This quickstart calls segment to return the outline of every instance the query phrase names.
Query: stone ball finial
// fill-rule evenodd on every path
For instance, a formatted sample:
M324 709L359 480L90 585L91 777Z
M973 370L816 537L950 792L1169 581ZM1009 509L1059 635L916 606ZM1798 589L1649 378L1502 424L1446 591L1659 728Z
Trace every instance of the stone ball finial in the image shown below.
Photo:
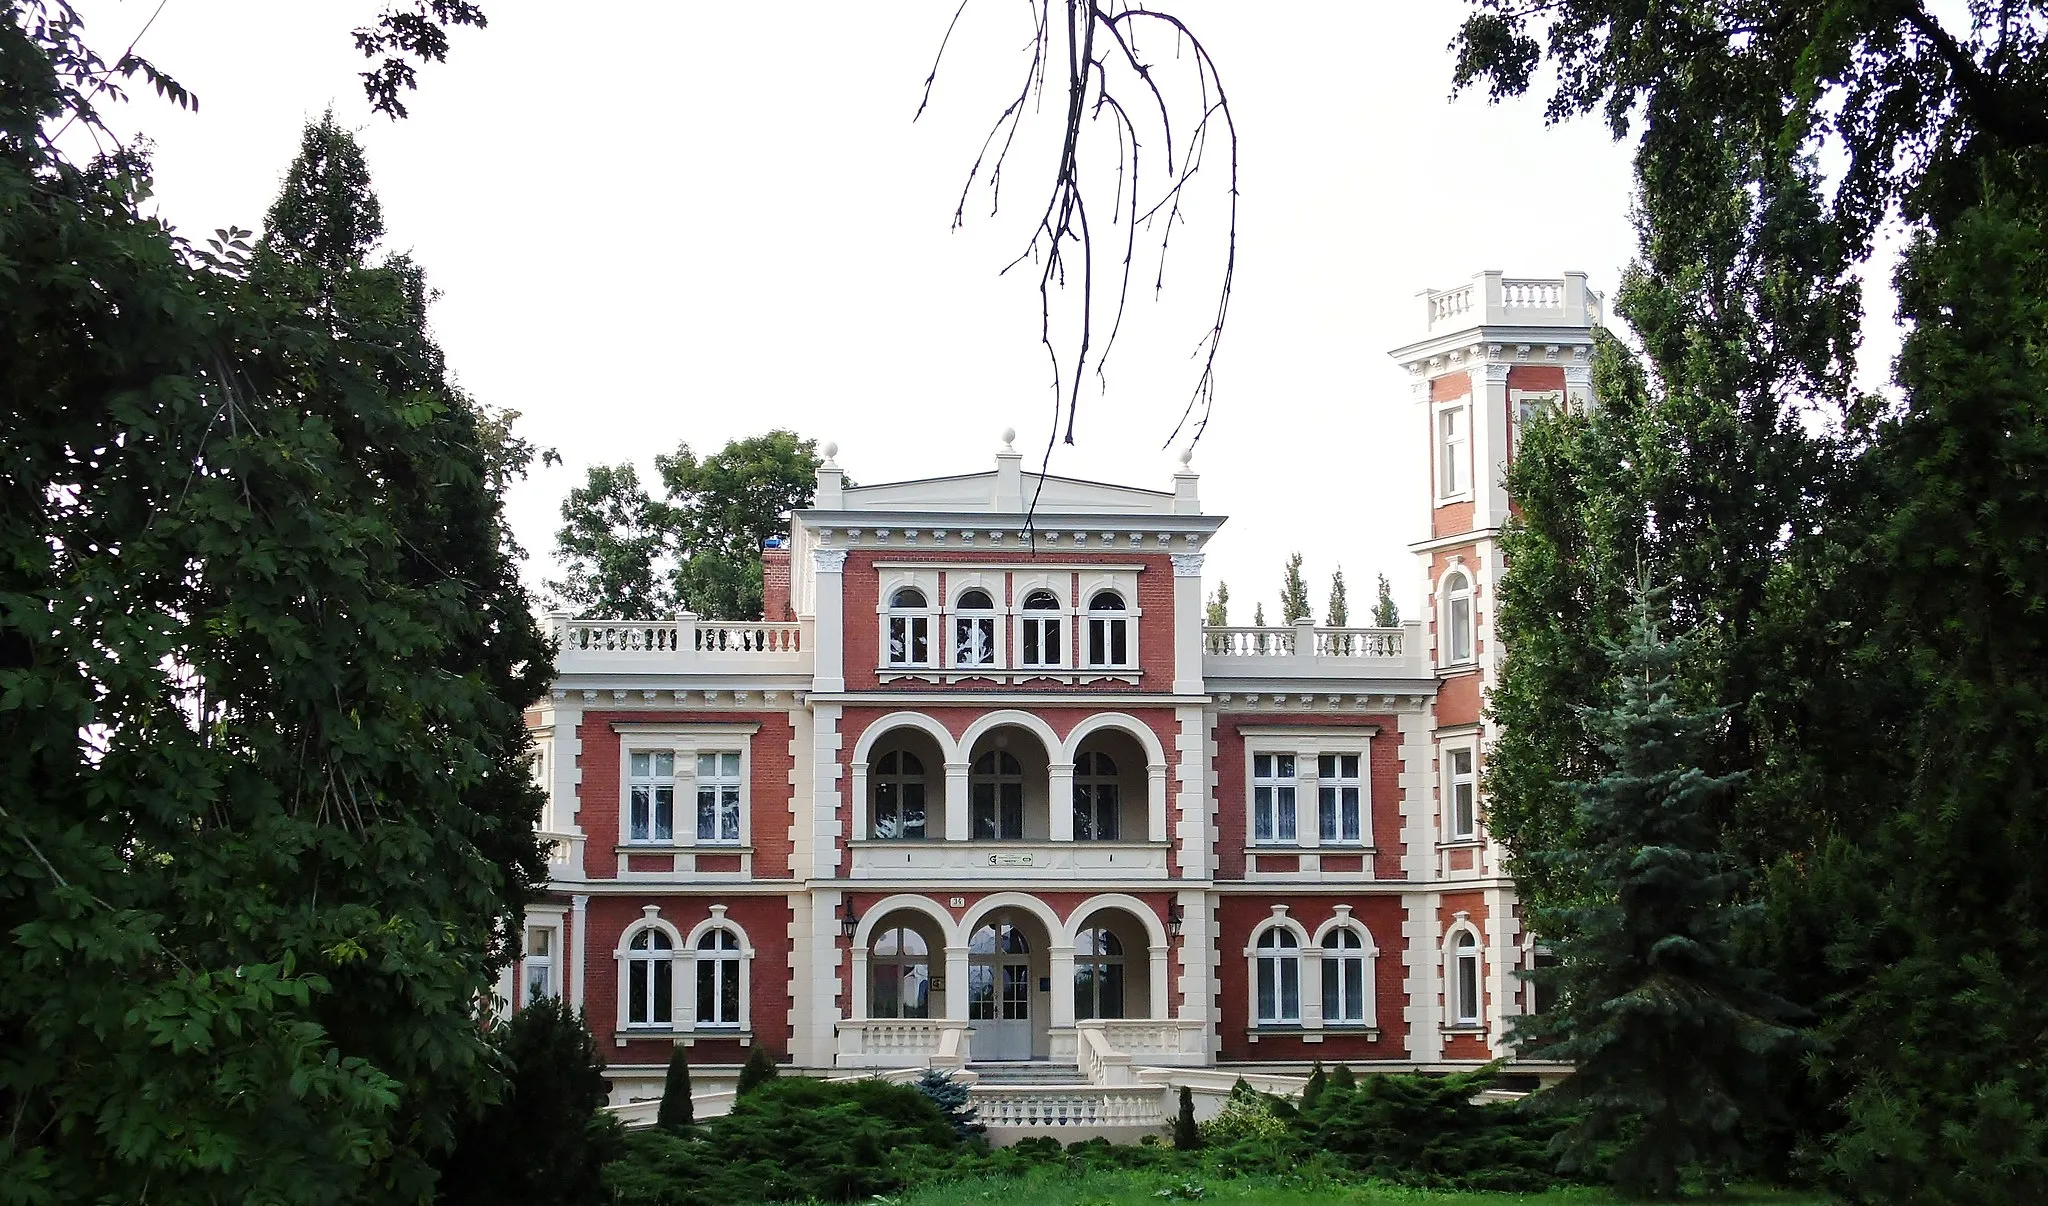
M1190 466L1193 453L1192 445L1182 448L1178 456L1179 462L1184 468Z
M826 461L830 461L834 459L840 447L835 442L827 440L820 449Z
M1002 431L1000 437L1003 444L1007 447L1013 444L1016 437L1016 430L1012 427L1005 427Z

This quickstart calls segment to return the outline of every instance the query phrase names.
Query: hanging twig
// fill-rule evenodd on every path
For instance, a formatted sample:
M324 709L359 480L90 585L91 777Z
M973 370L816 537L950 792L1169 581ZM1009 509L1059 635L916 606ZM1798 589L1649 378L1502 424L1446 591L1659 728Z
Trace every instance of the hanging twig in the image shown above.
M1229 149L1228 216L1223 273L1211 319L1193 349L1200 366L1186 404L1165 443L1170 444L1192 425L1192 439L1199 440L1214 406L1217 359L1234 281L1238 191L1237 133L1219 73L1206 47L1177 16L1117 0L1061 0L1066 18L1062 46L1055 47L1053 0L1031 0L1030 58L1021 85L988 129L963 185L952 226L964 226L967 201L978 181L986 182L993 216L1000 208L1003 172L1028 106L1042 97L1049 64L1059 49L1065 49L1067 86L1061 152L1043 207L1025 246L1004 272L1028 261L1040 265L1041 340L1052 369L1056 438L1073 444L1081 382L1091 369L1106 392L1106 366L1122 328L1141 229L1157 235L1154 297L1163 292L1165 266L1175 225L1184 222L1188 189L1198 178L1218 122ZM1116 177L1107 209L1112 227L1123 225L1122 255L1108 337L1096 346L1098 282L1083 170L1084 133L1105 117L1115 144ZM1163 80L1141 52L1141 35L1150 29L1171 34L1177 61L1187 51L1182 77ZM1081 296L1077 330L1069 340L1056 336L1052 312L1053 294L1067 287L1070 270L1078 277ZM963 0L948 25L924 88L917 115L928 106L939 69L969 0ZM1177 140L1174 117L1192 91L1194 120L1180 123L1186 134ZM1161 155L1141 159L1143 141L1157 132ZM1163 181L1145 175L1150 165L1163 162ZM1137 116L1124 98L1142 99Z

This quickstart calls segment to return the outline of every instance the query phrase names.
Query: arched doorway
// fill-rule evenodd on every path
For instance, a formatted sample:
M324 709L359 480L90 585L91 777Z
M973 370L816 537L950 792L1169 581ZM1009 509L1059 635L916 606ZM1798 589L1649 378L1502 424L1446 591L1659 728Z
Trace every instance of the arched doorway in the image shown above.
M1038 1018L1035 965L1043 956L1036 924L1017 914L1001 912L988 917L969 937L968 1019L970 1023L972 1056L979 1061L1021 1061L1033 1058L1043 1020Z

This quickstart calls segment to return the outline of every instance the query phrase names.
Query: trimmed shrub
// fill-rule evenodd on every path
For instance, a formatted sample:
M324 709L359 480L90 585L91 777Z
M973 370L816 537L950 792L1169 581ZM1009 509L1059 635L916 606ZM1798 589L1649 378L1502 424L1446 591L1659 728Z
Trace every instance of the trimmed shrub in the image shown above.
M1277 1113L1272 1099L1252 1088L1241 1078L1232 1088L1220 1113L1200 1126L1201 1139L1205 1146L1232 1146L1248 1140L1271 1144L1283 1142L1291 1136L1287 1121Z
M664 1130L679 1134L689 1131L694 1124L692 1089L686 1048L678 1044L672 1049L656 1123Z
M1198 1150L1201 1145L1200 1133L1195 1119L1191 1088L1183 1085L1179 1090L1178 1106L1173 1126L1173 1147L1180 1151Z
M1409 1185L1450 1189L1540 1191L1558 1182L1548 1144L1563 1122L1538 1118L1517 1104L1474 1104L1471 1099L1493 1079L1493 1065L1471 1073L1441 1077L1414 1075L1373 1075L1346 1089L1333 1080L1314 1104L1302 1111L1296 1130L1308 1145L1335 1155L1355 1174Z
M780 1077L780 1067L773 1054L764 1046L756 1045L752 1050L739 1075L736 1088L736 1096L744 1096L763 1085Z

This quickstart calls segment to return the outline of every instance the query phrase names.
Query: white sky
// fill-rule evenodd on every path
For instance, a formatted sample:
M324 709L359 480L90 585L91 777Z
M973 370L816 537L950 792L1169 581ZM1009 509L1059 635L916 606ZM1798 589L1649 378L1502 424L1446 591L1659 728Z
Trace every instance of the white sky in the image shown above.
M257 228L308 121L328 106L362 135L394 249L411 251L441 293L433 324L462 383L487 404L520 411L522 433L566 459L517 489L510 510L535 582L546 575L559 502L591 462L651 459L685 440L701 453L777 425L841 445L840 463L861 483L986 469L1006 425L1035 466L1052 425L1033 278L997 274L1019 247L1050 167L1044 143L1023 143L998 220L971 203L967 231L949 232L950 213L977 143L1024 67L1022 4L974 0L923 120L910 122L952 0L881 3L616 3L595 7L485 0L489 29L456 31L449 63L423 69L407 122L368 114L349 31L379 10L375 0L169 0L138 49L200 96L196 115L144 98L111 119L154 140L161 213L195 239L230 223ZM1232 517L1210 551L1208 586L1227 579L1240 624L1260 599L1274 619L1284 556L1303 551L1319 619L1331 568L1342 563L1359 624L1377 571L1390 574L1405 616L1414 616L1421 580L1404 546L1424 533L1425 432L1388 350L1420 334L1422 291L1492 267L1523 276L1584 269L1609 294L1630 254L1628 152L1593 121L1546 129L1538 100L1501 107L1447 97L1459 0L1267 3L1170 0L1217 57L1241 133L1239 266L1214 418L1194 457L1205 509ZM1178 233L1163 301L1140 289L1105 394L1084 390L1077 446L1054 449L1052 472L1166 488L1174 459L1162 447L1193 376L1186 354L1203 327L1224 229L1211 206ZM152 13L153 0L87 2L93 40L110 60Z

